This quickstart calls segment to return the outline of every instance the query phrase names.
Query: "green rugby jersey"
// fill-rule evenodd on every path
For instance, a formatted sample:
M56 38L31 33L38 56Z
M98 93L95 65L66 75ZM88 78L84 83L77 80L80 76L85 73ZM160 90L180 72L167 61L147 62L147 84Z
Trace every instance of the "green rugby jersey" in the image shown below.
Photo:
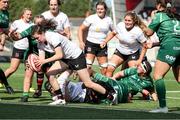
M140 92L145 88L149 88L153 89L153 83L151 77L140 77L137 72L137 68L129 68L124 70L124 74L125 76L121 78L116 80L112 80L112 79L105 76L99 73L96 73L94 76L94 80L95 78L96 82L100 81L105 83L108 85L106 86L111 86L112 88L118 92L118 101L119 103L124 102L124 100L128 97L128 93L135 93Z
M9 14L7 10L0 10L0 28L8 28L9 26Z
M178 36L180 36L180 21L179 21L174 18L170 18L165 12L159 12L157 13L156 13L152 21L149 25L149 28L153 30L153 31L157 33L157 35L159 38L160 42L164 42L162 43L169 41L170 41L172 40L168 38L170 38Z
M121 82L127 85L129 91L135 93L140 92L144 89L146 88L150 88L153 89L153 81L151 77L141 77L138 75L137 68L136 68L130 67L132 68L125 69L124 72L124 77L116 80L119 82Z

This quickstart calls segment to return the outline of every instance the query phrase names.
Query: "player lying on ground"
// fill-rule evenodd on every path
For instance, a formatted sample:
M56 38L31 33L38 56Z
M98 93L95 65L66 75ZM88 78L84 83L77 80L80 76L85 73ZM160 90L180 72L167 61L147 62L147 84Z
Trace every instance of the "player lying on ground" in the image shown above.
M65 97L66 101L71 102L76 102L95 103L105 103L109 101L112 105L113 104L124 103L129 102L131 95L138 92L142 92L147 95L151 94L153 99L153 100L157 100L156 94L154 92L154 88L152 80L150 76L150 73L152 69L149 62L145 61L143 61L141 65L140 65L136 68L132 67L119 72L114 75L112 79L102 75L102 74L97 73L93 73L92 77L94 81L102 86L108 91L113 91L117 94L114 94L114 98L111 102L103 95L91 89L86 88L82 82L75 83L67 80L63 80L59 82L60 87ZM46 90L47 90L53 94L53 90L49 82L46 82L45 86Z

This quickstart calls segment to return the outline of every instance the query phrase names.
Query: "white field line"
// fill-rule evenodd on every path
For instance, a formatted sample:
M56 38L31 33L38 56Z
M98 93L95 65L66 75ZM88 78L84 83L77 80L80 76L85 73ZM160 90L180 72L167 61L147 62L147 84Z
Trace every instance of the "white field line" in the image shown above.
M168 93L179 93L180 91L165 91Z
M167 97L165 98L171 99L175 99L180 100L180 97Z

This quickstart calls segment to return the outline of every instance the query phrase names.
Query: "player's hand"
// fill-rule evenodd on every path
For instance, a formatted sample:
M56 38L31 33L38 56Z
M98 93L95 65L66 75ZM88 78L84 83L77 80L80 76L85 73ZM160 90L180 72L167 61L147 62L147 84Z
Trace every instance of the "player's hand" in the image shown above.
M85 43L84 42L80 42L79 45L79 46L83 51L85 48Z
M17 40L21 39L20 32L19 34L16 30L18 29L14 29L13 31L9 32L8 36L12 38L13 40Z
M100 45L101 48L104 48L107 44L104 40Z
M42 60L38 59L34 61L34 63L36 67L37 68L41 68L44 63L44 60Z
M152 48L153 44L154 43L150 40L148 40L145 44L145 48L148 49Z

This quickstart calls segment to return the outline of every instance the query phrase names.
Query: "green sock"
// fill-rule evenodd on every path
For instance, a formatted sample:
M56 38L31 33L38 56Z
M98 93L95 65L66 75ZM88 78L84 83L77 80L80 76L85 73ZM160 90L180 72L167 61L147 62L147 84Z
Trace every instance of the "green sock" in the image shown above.
M163 79L158 79L160 80L156 80L155 83L156 91L158 96L159 102L159 106L163 108L164 107L166 107L166 91L165 84Z
M29 96L28 92L23 92L23 96Z

